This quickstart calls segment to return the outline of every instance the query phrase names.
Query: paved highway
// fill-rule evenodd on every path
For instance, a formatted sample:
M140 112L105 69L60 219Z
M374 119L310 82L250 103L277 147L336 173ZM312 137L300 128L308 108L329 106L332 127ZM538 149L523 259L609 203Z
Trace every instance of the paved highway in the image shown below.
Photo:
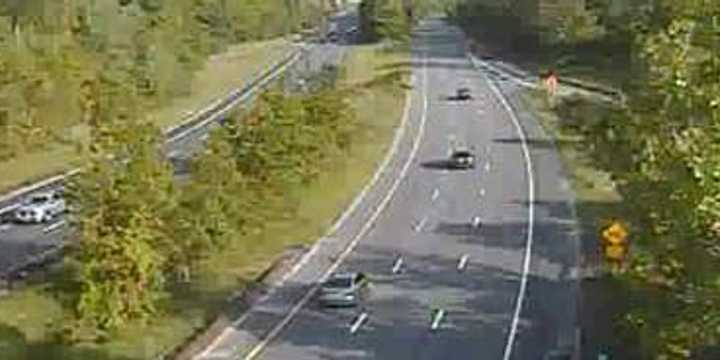
M404 123L386 161L369 187L333 228L283 280L283 284L268 293L248 312L234 322L198 359L510 359L541 359L546 352L561 346L572 346L575 341L578 241L573 231L575 224L573 196L553 145L531 115L522 109L516 84L489 77L467 58L462 33L437 19L425 22L416 30L412 63L414 84ZM334 270L361 271L372 279L371 296L360 309L321 309L314 300L315 285ZM480 160L474 170L448 170L442 163L456 146L471 146ZM448 100L460 86L470 88L476 100L464 103ZM404 261L397 275L392 270L398 257ZM433 309L443 309L444 317L433 319ZM353 324L363 314L364 322Z
M0 275L4 274L11 269L27 262L29 258L58 247L70 232L63 217L56 219L53 223L35 225L15 224L11 220L12 213L0 214ZM347 47L352 45L352 39L344 39L337 43L315 43L307 44L300 59L293 66L286 70L290 78L295 79L309 76L320 71L324 65L338 65ZM184 162L203 146L204 140L209 132L219 124L211 123L207 126L202 126L182 137L170 142L165 145L165 151L178 170L178 176L185 175L182 170ZM344 31L357 25L357 16L352 12L346 12L342 15L333 17L333 21L338 22L338 28ZM0 203L0 208L4 208L22 200L26 195ZM57 187L58 183L38 190L44 191Z

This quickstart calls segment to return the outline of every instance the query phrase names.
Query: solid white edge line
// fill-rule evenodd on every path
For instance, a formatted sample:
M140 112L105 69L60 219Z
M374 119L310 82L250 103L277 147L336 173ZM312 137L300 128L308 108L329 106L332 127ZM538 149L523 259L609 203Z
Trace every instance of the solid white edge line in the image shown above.
M427 58L423 54L423 110L421 116L421 122L409 157L399 175L395 180L391 188L370 218L364 225L345 250L316 283L290 311L283 320L270 331L266 337L251 350L243 359L248 360L253 359L261 353L270 341L276 337L311 298L318 289L318 283L320 283L339 267L344 260L354 249L357 245L359 241L372 226L376 220L388 204L399 186L404 179L419 149L420 144L424 134L424 129L427 117L428 104L427 93Z
M490 88L506 110L511 118L521 142L528 180L528 198L529 202L528 211L528 222L526 244L523 263L522 274L511 325L508 335L504 352L503 360L510 360L517 332L520 317L527 288L528 277L531 263L534 228L534 205L535 189L533 168L525 132L514 110L509 104L507 100L500 90L495 84L482 70L481 73L488 83ZM470 59L474 65L478 61L474 56L470 55Z
M409 89L406 93L405 105L400 123L396 129L392 144L385 157L369 182L364 187L348 207L328 231L325 236L315 243L311 248L298 262L289 272L284 275L275 287L278 287L302 268L317 251L319 246L325 237L336 232L347 220L364 199L370 190L376 184L380 177L385 171L396 152L405 133L411 107L411 92ZM232 328L226 328L202 353L194 357L194 359L199 359L207 357L221 341L225 339L232 330ZM248 311L231 324L233 328L238 327L241 323L245 321L252 311ZM270 293L258 299L258 303L267 298ZM414 75L410 80L411 85L416 81Z

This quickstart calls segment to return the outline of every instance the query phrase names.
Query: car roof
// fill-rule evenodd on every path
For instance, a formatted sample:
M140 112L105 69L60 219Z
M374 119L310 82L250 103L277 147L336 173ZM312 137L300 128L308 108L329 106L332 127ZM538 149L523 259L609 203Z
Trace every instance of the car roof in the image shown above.
M353 278L358 275L356 274L358 273L348 272L338 272L340 273L335 273L330 276L330 279L336 279Z
M471 149L469 148L464 147L460 147L453 150L453 153L457 154L460 153L468 153L468 154L472 153Z

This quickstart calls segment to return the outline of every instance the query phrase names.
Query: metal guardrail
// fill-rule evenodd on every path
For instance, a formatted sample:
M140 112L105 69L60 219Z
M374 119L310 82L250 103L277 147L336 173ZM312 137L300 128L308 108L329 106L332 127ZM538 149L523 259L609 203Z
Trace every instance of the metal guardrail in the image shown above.
M241 88L232 90L220 99L215 101L210 105L193 114L188 120L179 125L173 126L164 132L167 138L166 144L185 137L198 130L207 126L236 106L245 101L259 89L263 87L276 78L279 74L298 60L300 56L301 50L295 49L282 59L263 72L260 76ZM31 255L28 259L0 273L0 280L10 286L13 281L20 280L25 277L23 272L35 267L40 267L59 257L67 246L67 242L59 242L48 247L38 254ZM50 187L61 183L69 177L77 175L82 169L78 168L57 176L54 176L24 188L15 191L5 196L1 201L8 201L43 188ZM18 207L18 203L0 209L0 216Z
M187 136L193 131L203 127L207 125L219 115L233 107L253 93L256 88L264 86L268 82L277 76L279 70L290 65L299 58L300 50L294 49L287 55L270 67L249 83L241 88L233 89L219 99L214 101L208 106L196 112L180 124L172 127L163 132L167 138L166 143L171 143ZM53 176L13 191L0 197L0 203L5 202L9 202L15 199L47 187L51 187L63 182L66 179L79 173L81 169L77 168L58 175ZM15 210L19 205L16 203L0 208L0 215Z
M570 77L562 77L558 79L558 83L580 89L606 97L610 100L623 106L626 104L626 96L622 91L603 85L582 80ZM497 61L490 61L491 59L480 57L476 57L481 66L488 68L500 74L513 77L524 86L529 87L537 87L537 83L540 79L540 76L532 74L515 66L511 66ZM474 51L477 47L476 43L470 39L468 49L471 56L474 56Z

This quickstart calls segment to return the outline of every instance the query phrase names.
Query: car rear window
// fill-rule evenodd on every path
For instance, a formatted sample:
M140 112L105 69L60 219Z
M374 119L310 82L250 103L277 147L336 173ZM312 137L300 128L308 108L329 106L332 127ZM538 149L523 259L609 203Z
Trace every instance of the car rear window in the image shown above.
M343 277L341 278L332 278L326 281L324 285L323 286L327 288L346 288L351 287L352 283L352 279L348 277Z

